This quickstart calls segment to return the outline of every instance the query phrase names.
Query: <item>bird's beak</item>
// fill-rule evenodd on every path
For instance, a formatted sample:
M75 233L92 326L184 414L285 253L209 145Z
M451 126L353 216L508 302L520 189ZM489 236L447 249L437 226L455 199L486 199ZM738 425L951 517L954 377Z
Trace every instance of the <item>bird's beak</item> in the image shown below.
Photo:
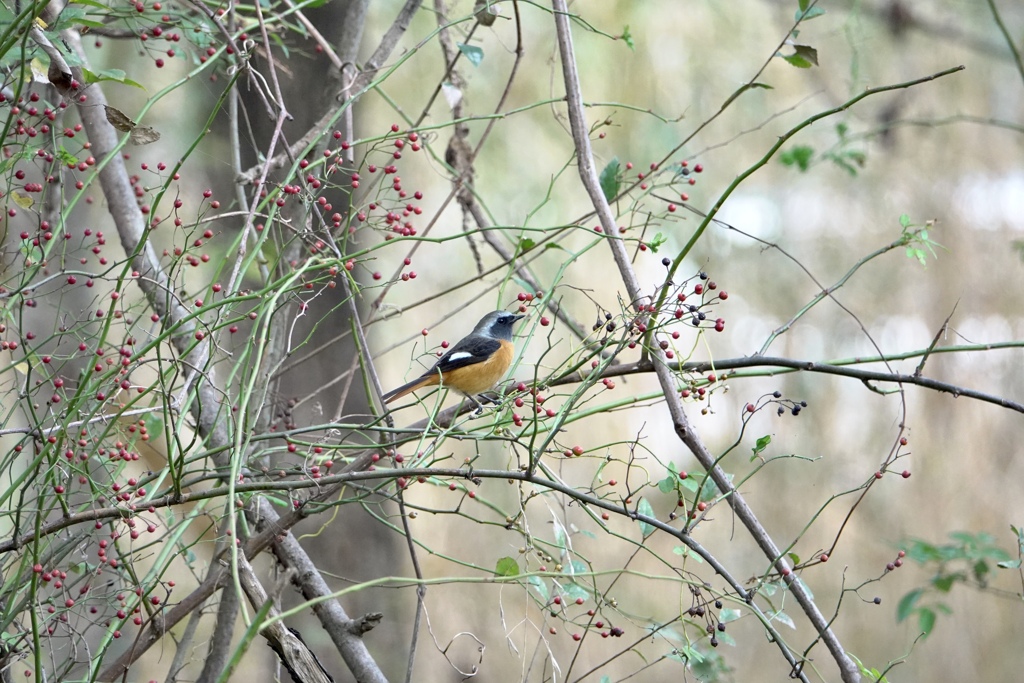
M516 316L515 317L513 323L518 321L527 317L525 314L520 314Z

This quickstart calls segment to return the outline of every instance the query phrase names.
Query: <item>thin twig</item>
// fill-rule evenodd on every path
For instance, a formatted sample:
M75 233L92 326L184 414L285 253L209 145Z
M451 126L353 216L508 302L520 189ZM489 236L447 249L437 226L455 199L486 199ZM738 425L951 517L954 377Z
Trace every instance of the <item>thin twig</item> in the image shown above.
M1024 59L1013 38L1003 21L1000 13L995 3L995 0L987 0L988 5L992 13L994 19L1013 57L1019 75L1024 81Z

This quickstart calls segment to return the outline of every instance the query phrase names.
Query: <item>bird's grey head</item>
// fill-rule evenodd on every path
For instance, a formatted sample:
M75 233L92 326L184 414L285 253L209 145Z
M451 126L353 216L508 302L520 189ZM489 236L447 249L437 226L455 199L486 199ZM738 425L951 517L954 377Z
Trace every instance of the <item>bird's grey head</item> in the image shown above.
M494 338L508 341L512 341L513 329L514 323L526 316L520 315L501 310L497 310L488 314L481 320L473 331L476 334L483 334Z

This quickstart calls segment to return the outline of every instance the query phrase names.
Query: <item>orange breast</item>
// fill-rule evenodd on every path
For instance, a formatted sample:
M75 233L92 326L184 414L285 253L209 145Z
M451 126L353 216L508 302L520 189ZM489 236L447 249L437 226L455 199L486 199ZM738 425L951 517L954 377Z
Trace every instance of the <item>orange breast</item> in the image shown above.
M496 352L486 361L463 367L446 373L444 384L461 392L468 395L476 395L492 389L504 376L512 362L514 355L514 346L510 343L502 340L500 349Z

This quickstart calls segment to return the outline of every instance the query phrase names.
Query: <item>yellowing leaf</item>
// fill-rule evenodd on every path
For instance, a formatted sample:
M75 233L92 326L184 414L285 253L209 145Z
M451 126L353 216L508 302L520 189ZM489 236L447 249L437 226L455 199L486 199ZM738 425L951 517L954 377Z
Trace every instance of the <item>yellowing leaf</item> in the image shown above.
M34 200L29 195L25 194L18 190L13 190L10 195L14 200L17 205L24 209L30 209L34 204Z

